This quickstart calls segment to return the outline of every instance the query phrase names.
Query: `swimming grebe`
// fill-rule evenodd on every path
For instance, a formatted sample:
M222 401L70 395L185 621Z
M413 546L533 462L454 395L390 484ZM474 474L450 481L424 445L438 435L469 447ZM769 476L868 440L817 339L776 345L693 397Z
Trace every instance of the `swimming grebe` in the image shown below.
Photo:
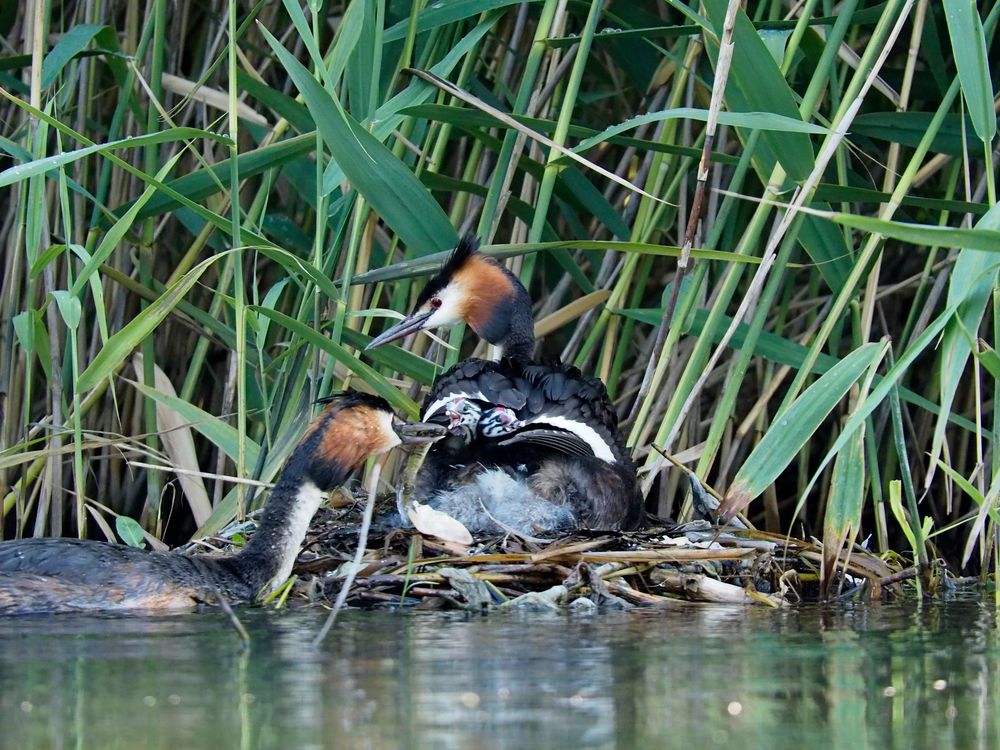
M266 504L258 528L241 551L227 556L189 555L173 552L161 553L97 541L56 538L37 538L0 543L0 615L98 610L187 610L201 603L216 604L220 596L232 603L250 602L271 594L287 579L309 525L326 492L339 486L369 456L386 452L398 444L428 443L446 434L440 425L405 422L396 417L388 403L379 397L352 391L324 399L326 404L288 460Z
M617 418L603 383L567 365L533 363L534 338L530 296L517 277L494 259L479 252L477 240L468 234L418 296L414 312L370 342L371 349L422 330L447 328L465 321L480 337L500 348L500 362L468 358L438 377L425 401L422 419L447 426L451 434L431 448L415 485L415 498L456 517L472 530L562 531L582 528L613 530L638 528L644 516L634 465L619 434Z

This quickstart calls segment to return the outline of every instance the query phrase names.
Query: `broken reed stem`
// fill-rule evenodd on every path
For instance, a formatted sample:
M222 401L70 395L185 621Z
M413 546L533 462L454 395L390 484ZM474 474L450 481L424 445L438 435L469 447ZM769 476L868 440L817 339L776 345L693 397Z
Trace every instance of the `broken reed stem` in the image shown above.
M243 647L248 649L251 642L251 638L249 633L237 616L229 603L219 589L215 587L215 595L220 607L226 615L239 636Z
M670 294L657 330L652 351L640 387L634 400L627 424L635 419L641 404L649 392L656 367L668 335L676 307L682 282L689 268L691 252L703 210L711 168L710 158L718 125L718 118L732 60L734 45L732 41L736 14L740 6L740 0L730 0L725 19L705 134L698 170L696 189L686 225L684 240Z
M318 648L325 638L334 624L338 613L345 603L358 571L367 546L367 541L374 510L378 484L384 459L379 459L374 465L370 473L370 484L356 551L350 568L345 576L336 600L324 624L311 644L312 648Z

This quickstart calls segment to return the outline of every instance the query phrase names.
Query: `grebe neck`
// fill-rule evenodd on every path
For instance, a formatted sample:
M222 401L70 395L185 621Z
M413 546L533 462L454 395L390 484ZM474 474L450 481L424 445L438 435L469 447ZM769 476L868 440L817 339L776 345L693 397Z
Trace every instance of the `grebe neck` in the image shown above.
M497 359L509 359L522 364L532 361L533 357L535 340L532 331L521 328L515 328L501 341L497 345Z
M509 280L511 288L510 294L493 306L485 320L479 321L479 326L473 326L482 337L499 348L499 358L512 360L521 363L527 363L533 360L535 342L534 333L534 324L531 301L526 289L516 277L507 269L501 267L501 271Z
M296 449L288 461L263 510L261 521L245 547L234 557L239 573L257 593L258 597L268 596L288 578L311 521L324 499L323 491L309 478L309 469L319 436L319 430ZM345 482L350 471L345 468L338 477L331 477L333 487Z

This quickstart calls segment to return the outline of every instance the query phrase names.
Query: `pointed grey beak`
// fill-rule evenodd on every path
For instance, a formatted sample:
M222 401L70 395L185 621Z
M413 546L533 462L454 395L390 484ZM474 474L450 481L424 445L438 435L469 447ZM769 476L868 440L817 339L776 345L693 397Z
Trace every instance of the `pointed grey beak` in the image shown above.
M443 426L436 424L420 422L403 422L393 426L403 445L416 445L430 443L435 441L445 436L448 432Z
M398 323L394 325L372 340L365 348L366 351L390 342L395 341L423 329L423 324L430 318L434 311L430 310L425 312L413 313Z

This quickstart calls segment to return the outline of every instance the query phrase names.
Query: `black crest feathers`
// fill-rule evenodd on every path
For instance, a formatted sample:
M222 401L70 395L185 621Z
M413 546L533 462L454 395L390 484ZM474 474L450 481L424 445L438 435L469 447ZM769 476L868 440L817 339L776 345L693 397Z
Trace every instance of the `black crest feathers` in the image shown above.
M432 297L439 293L450 281L469 259L477 254L480 244L478 239L473 233L467 233L462 238L452 253L436 275L430 279L419 294L416 304L417 310Z
M379 396L352 390L335 393L324 397L318 398L315 403L320 404L328 404L336 402L338 408L349 408L359 406L367 406L377 410L391 412L392 408L386 400Z

